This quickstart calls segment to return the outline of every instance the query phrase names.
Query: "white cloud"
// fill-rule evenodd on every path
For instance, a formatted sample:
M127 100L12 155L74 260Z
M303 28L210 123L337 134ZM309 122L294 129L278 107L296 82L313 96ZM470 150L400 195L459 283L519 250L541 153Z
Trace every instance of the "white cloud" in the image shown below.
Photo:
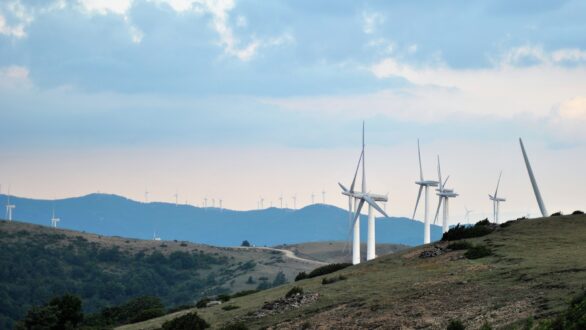
M89 13L96 13L104 15L111 13L119 15L126 15L127 11L132 7L133 0L79 0L79 3L84 10Z
M382 24L384 22L384 18L382 14L375 12L363 12L362 14L363 26L363 32L367 34L371 34L375 32L378 25Z
M34 17L30 11L18 0L8 1L0 5L0 34L1 34L18 38L22 38L26 36L26 27L28 27L34 19ZM15 22L9 23L5 14L9 14Z
M28 88L32 86L31 82L29 78L29 72L28 68L21 66L10 66L6 67L0 67L0 88L7 89L11 89Z
M505 52L498 60L493 61L495 65L508 66L517 66L525 64L535 65L540 64L550 64L552 65L578 63L586 63L586 51L576 48L565 48L556 50L548 53L541 45L523 45L518 47L512 48Z

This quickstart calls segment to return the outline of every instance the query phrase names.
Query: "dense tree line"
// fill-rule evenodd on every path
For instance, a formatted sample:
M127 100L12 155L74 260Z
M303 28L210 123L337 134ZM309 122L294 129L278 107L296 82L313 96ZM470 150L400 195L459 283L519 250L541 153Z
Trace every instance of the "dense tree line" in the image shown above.
M159 252L150 252L128 253L115 246L107 247L87 240L80 236L75 237L57 233L44 233L21 231L13 233L3 232L0 238L0 323L0 329L12 329L15 321L23 318L33 306L40 306L54 297L68 293L79 296L83 301L84 312L94 312L107 307L118 305L134 297L147 295L160 297L164 306L174 306L192 303L204 295L225 293L226 290L217 286L219 280L213 270L214 266L227 265L228 257L200 252L186 252L178 251L165 255Z

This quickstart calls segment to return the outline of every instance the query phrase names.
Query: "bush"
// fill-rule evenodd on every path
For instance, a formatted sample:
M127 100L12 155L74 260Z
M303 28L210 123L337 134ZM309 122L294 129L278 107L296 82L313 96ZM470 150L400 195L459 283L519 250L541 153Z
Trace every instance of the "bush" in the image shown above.
M289 290L286 294L285 297L288 298L294 296L298 294L303 294L304 292L302 288L300 287L295 286Z
M472 244L467 241L459 241L451 243L447 246L447 249L454 250L467 250L471 248L472 246Z
M211 301L209 298L205 297L201 299L196 303L196 308L206 308L208 303Z
M584 212L580 210L577 210L573 212L572 215L580 215L584 214Z
M481 221L480 221L473 226L465 226L458 224L450 229L445 233L443 235L441 241L450 241L469 238L480 237L487 235L494 231L497 225L491 223L486 219Z
M561 216L564 214L560 211L556 212L550 215L553 217L557 216Z
M334 263L317 268L310 272L307 276L307 278L312 278L323 275L329 274L340 270L348 267L352 265L351 263Z
M249 241L248 240L244 240L241 244L242 247L250 247L251 245Z
M330 278L324 277L322 280L322 285L325 285L334 283L342 280L346 280L348 278L346 277L341 275L336 277Z
M463 330L466 328L460 320L451 320L447 327L447 330Z
M295 278L294 280L295 282L308 278L308 276L306 272L300 272Z
M205 320L201 318L194 312L192 312L179 317L169 321L165 322L162 327L162 330L199 330L209 328L210 326Z
M231 296L226 294L222 294L217 297L217 300L219 300L223 302L228 302L231 298Z
M477 259L492 255L492 250L488 247L485 245L478 245L472 247L468 249L468 251L464 254L466 258L471 259Z
M222 309L223 310L227 311L237 309L239 308L239 306L233 305L226 305L228 306L223 306Z

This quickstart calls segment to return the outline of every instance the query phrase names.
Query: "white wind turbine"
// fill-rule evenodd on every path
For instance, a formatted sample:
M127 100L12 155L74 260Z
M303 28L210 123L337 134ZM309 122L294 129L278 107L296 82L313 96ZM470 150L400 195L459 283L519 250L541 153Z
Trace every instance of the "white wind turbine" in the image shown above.
M353 241L352 252L353 252L352 259L354 265L360 263L360 218L357 218L353 223L355 203L356 199L354 195L355 193L354 189L358 172L360 167L364 151L362 151L359 158L354 177L350 186L350 190L340 183L338 183L342 190L342 194L348 196L348 212L349 220L348 225L353 231Z
M550 214L548 214L545 206L540 192L532 169L526 152L521 138L519 138L519 140L525 162L530 179L535 196L540 210L543 217L546 217Z
M420 180L415 182L416 184L420 186L412 219L414 219L421 196L423 190L425 190L424 211L424 244L427 244L431 242L430 221L428 216L429 210L429 187L434 187L438 186L439 182L431 180L424 180L422 166L420 149L419 138L418 141L418 152L419 162L420 176Z
M326 191L324 190L322 190L322 203L325 204L325 199Z
M449 176L442 182L441 168L440 163L440 159L438 155L438 173L439 189L435 189L438 191L437 194L439 197L439 201L434 220L434 224L436 223L439 213L440 208L443 203L443 213L442 232L444 233L449 230L449 198L454 198L459 195L452 190L454 189L446 189L445 186L449 178Z
M283 198L282 193L279 198L280 204L280 208L283 208Z
M60 220L60 218L57 218L55 215L55 211L53 206L53 208L51 222L51 226L54 228L58 227L57 226L57 224Z
M507 199L498 197L498 191L502 174L502 171L501 171L498 179L496 189L494 195L489 195L489 199L493 201L493 217L495 224L499 224L500 203L501 202L505 202L506 200Z
M360 255L359 251L360 243L360 237L356 229L359 225L358 220L360 216L360 212L365 202L369 204L368 215L368 225L367 248L367 261L376 258L375 225L374 209L375 209L387 218L388 216L380 206L375 201L387 202L389 197L382 195L367 193L366 183L365 166L365 149L364 128L364 124L363 122L362 141L362 151L361 155L362 167L362 192L356 192L346 189L341 183L340 186L343 190L342 194L359 201L354 215L353 222L354 237L353 244L353 264L357 264L360 263Z
M292 196L293 204L293 209L296 209L296 203L297 199L296 195L294 195Z
M467 224L470 224L470 215L473 211L474 210L469 210L466 206L465 209L465 217Z
M8 221L12 221L13 211L16 207L14 204L11 204L10 199L10 187L7 192L7 197L6 212L6 216Z
M311 198L311 204L313 205L315 202L314 203L315 195L312 191Z
M177 190L175 194L174 193L175 201L175 206L178 206L178 198L179 196Z

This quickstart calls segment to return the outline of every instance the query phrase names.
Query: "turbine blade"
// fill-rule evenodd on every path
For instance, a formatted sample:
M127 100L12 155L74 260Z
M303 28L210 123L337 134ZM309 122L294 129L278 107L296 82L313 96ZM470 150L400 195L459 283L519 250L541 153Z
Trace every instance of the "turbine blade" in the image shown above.
M423 176L422 165L420 149L420 143L418 138L417 142L418 146L418 156L419 162L420 176L420 180L423 181Z
M440 191L443 190L442 180L441 169L440 162L440 158L438 154L437 156L437 164L438 176L440 187L439 186Z
M448 175L443 183L442 187L442 191L444 189L447 182L450 177L449 175Z
M388 217L388 216L384 210L378 206L374 200L369 196L364 195L363 198L365 201L373 207L380 213L386 217Z
M499 175L499 178L498 179L496 188L494 196L496 199L498 195L498 189L499 187L502 174L502 169Z
M339 183L338 184L344 192L348 192L348 190L343 184Z
M537 202L543 217L547 217L548 215L544 202L539 189L532 169L522 140L523 139L519 138L520 145L522 150L523 157L526 165L527 170L532 186Z
M366 184L365 165L365 124L363 120L362 137L362 192L366 193Z
M350 189L351 192L354 192L354 189L357 176L364 153L364 151L362 151L360 155L358 163L356 168L355 173Z
M441 198L440 196L438 205L434 219L434 224L436 224L439 213L439 211L443 200L442 196Z
M423 186L420 186L417 198L415 207L412 218L414 221L414 219L418 205L418 203L419 203L423 188Z
M364 203L364 199L360 199L360 201L356 209L353 221L352 222L352 227L353 227L360 215L360 212L362 207Z

